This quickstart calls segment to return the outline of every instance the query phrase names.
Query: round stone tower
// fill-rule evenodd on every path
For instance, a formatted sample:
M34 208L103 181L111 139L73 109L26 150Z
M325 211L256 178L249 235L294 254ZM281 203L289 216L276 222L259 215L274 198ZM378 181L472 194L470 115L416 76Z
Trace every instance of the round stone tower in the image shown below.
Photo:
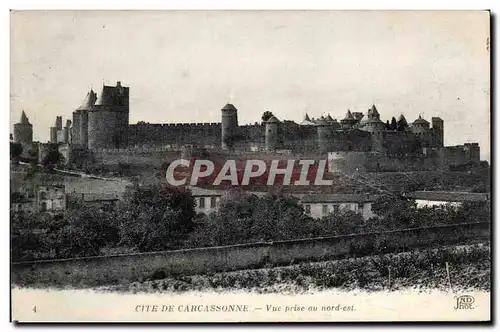
M265 128L265 147L266 151L274 151L278 148L279 134L279 128L280 122L274 115L266 121Z
M371 149L374 152L383 152L383 139L384 135L385 125L380 119L380 115L374 104L371 109L368 110L367 116L368 118L363 127L363 130L371 133L372 146Z
M421 115L419 115L418 119L413 122L411 129L412 132L418 135L426 134L430 131L429 130L430 123L421 117Z
M91 89L80 106L73 112L73 128L72 135L73 143L84 147L88 147L88 114L90 110L92 110L97 99L97 96L92 89Z
M20 122L15 124L14 125L14 142L18 143L27 144L31 144L33 139L33 127L30 123L23 109L21 116Z
M427 147L431 145L432 145L432 139L430 129L430 123L424 119L419 115L418 119L415 120L410 128L411 131L416 137L422 147Z
M332 128L331 124L327 122L324 118L324 117L319 118L321 119L316 120L316 124L318 137L318 144L319 152L322 153L327 153L329 149L330 145L330 139L332 135Z
M237 133L238 125L237 110L234 105L227 103L221 110L222 115L221 124L222 148L226 150L233 148L235 141L235 137Z

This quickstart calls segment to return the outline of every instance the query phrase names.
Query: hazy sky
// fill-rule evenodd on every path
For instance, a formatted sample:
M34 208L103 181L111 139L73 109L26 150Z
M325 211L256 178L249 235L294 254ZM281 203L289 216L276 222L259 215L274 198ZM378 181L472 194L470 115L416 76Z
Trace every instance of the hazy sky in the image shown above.
M144 121L154 123L183 122L220 122L220 107L229 101L237 107L240 124L257 122L265 110L271 111L280 119L301 121L306 111L314 118L329 112L334 118L341 119L348 109L365 112L374 102L384 120L404 113L408 121L414 121L420 113L429 121L432 116L440 116L445 121L445 145L454 145L466 142L480 142L482 158L489 158L490 151L489 74L489 12L465 12L287 11L193 11L189 12L143 11L69 11L33 12L11 12L11 124L18 122L23 108L34 126L34 140L46 141L57 114L71 120L72 111L80 105L91 86L99 94L103 83L114 86L117 80L130 87L130 123Z

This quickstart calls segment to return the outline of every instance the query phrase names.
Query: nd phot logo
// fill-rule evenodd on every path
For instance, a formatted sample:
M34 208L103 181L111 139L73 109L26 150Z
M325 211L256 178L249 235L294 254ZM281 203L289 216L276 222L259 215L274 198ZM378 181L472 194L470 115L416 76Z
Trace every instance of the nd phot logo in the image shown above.
M455 296L456 304L454 308L456 310L467 310L474 309L473 306L472 306L475 301L474 297L469 295L464 295L460 296Z

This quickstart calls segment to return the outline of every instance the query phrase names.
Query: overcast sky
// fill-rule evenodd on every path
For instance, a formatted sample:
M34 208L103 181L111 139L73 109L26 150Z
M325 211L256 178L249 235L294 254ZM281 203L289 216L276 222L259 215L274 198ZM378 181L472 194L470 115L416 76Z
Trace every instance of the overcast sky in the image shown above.
M237 107L240 124L259 122L262 113L268 109L279 118L300 122L306 111L313 118L329 113L340 120L348 110L365 112L372 104L376 105L384 121L403 113L411 123L420 114L429 121L432 116L440 116L445 122L445 145L454 145L466 142L480 142L481 158L489 159L490 150L489 93L489 12L395 12L261 11L251 12L197 11L185 12L79 11L55 11L51 12L11 12L11 124L18 122L23 108L34 126L34 140L49 140L49 127L53 125L57 114L71 120L72 111L80 105L91 86L99 94L103 83L114 86L117 80L130 87L130 123L144 121L154 123L183 122L220 122L220 107L229 101Z

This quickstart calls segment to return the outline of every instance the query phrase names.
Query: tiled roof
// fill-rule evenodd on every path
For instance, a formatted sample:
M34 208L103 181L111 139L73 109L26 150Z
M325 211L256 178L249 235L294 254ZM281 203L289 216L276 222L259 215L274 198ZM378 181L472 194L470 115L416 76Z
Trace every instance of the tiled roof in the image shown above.
M481 193L459 192L433 191L414 191L416 192L407 193L406 196L407 198L435 201L460 202L469 201L485 201L490 199L490 195L487 193Z
M315 125L315 123L311 121L305 120L301 122L300 125L303 126L310 126Z
M343 203L372 202L377 199L377 195L355 194L312 194L310 195L306 195L302 197L301 202L304 203Z
M316 125L327 125L329 124L323 117L318 119L315 122Z
M413 122L413 124L423 124L427 125L430 123L424 119L419 115L418 119Z
M221 196L224 192L224 190L216 189L208 189L194 186L189 188L193 196Z
M353 115L355 119L359 121L360 120L364 117L364 114L361 112L352 112L352 116Z
M92 108L96 101L96 95L92 89L91 89L80 106L76 109L79 110L88 110Z
M110 201L119 200L119 196L113 193L71 193L67 195L72 198L81 199L83 198L83 201L86 202L107 201Z
M343 120L355 120L355 119L350 110L348 110Z
M280 123L280 122L274 115L265 122L269 123Z
M23 124L29 124L29 121L26 115L24 110L23 109L21 116L20 123Z
M229 103L225 105L222 109L223 110L237 110L235 106L232 104Z

